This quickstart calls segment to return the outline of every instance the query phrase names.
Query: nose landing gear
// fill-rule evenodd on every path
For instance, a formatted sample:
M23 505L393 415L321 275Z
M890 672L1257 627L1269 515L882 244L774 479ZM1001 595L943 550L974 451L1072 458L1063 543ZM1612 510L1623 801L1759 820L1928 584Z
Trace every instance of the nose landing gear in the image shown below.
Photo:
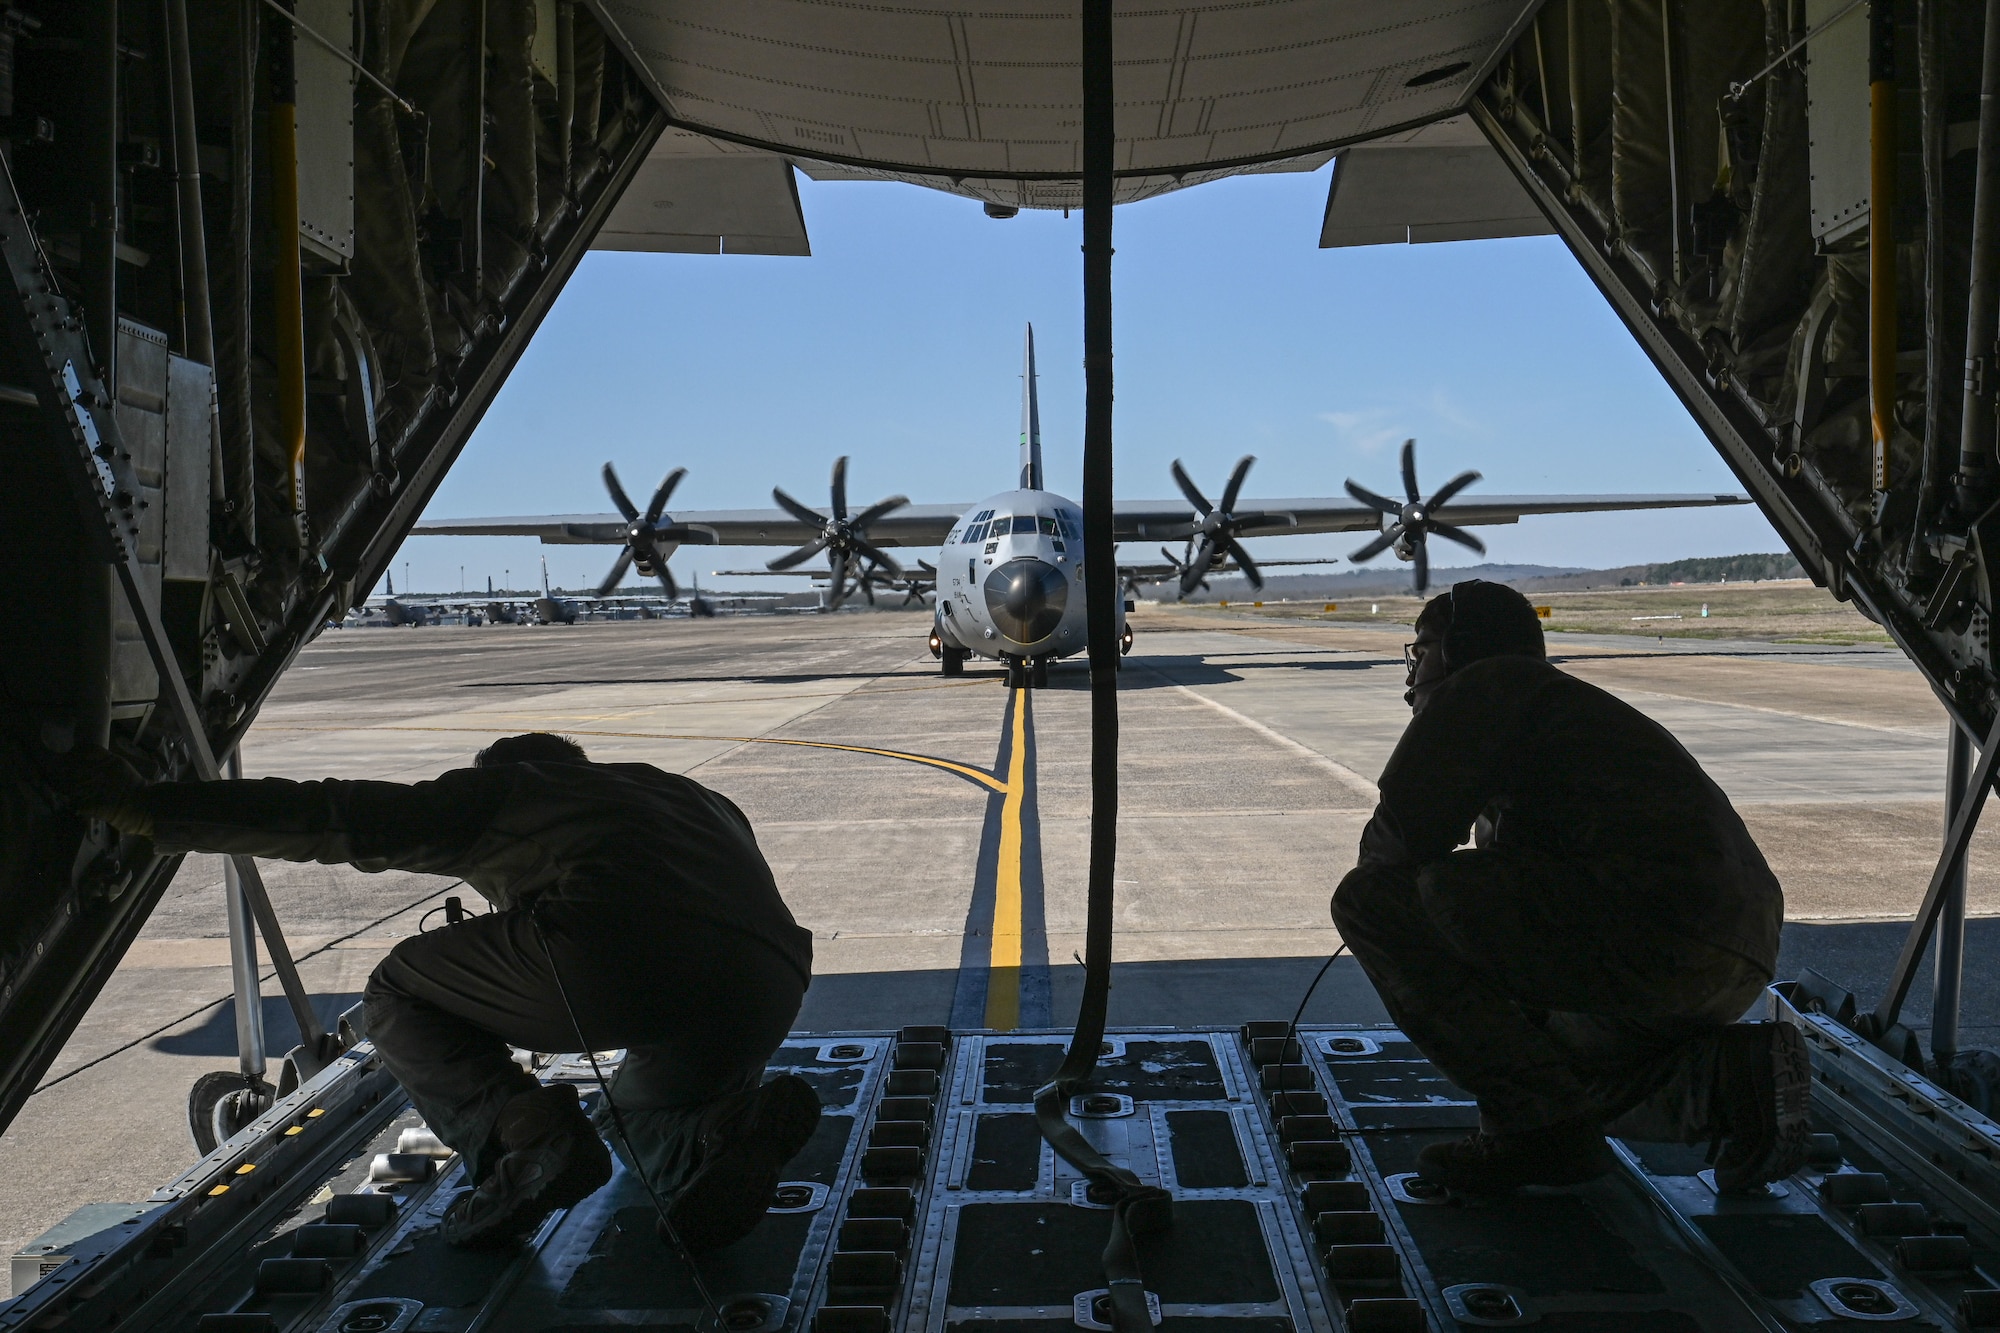
M1048 666L1050 659L1044 655L1030 658L1014 657L1005 658L1007 669L1007 683L1009 688L1046 688L1048 684Z

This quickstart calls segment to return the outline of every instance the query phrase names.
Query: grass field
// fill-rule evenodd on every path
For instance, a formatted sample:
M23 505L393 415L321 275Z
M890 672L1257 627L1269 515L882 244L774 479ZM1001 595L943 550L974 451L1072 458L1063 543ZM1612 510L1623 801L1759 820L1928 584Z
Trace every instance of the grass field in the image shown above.
M1530 592L1530 600L1551 610L1545 624L1549 631L1838 644L1889 643L1888 635L1853 608L1805 580L1776 580L1752 583L1644 586L1577 592ZM1226 603L1228 613L1342 623L1365 622L1411 623L1423 602L1412 595L1340 601L1330 613L1323 602Z

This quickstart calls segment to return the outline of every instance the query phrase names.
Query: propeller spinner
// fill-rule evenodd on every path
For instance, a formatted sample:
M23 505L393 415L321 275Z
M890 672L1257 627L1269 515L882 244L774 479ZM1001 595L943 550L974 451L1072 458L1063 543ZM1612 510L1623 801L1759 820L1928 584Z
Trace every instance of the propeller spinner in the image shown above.
M1363 563L1393 545L1399 558L1414 562L1415 591L1421 595L1429 587L1428 535L1435 534L1484 555L1484 542L1463 529L1438 520L1435 514L1462 490L1481 479L1480 472L1469 470L1461 473L1438 489L1428 500L1423 499L1417 483L1413 438L1404 442L1401 455L1401 474L1407 501L1400 504L1358 485L1351 479L1344 484L1351 497L1394 519L1387 529L1348 557L1353 563Z
M892 557L866 539L866 530L875 520L910 503L907 497L896 494L850 516L847 507L846 476L848 456L839 457L833 467L830 488L831 516L823 515L795 500L780 488L773 488L773 499L801 522L819 528L819 537L766 564L773 571L790 569L824 550L828 555L831 576L826 605L828 609L836 608L850 595L849 572L859 575L857 581L872 604L873 598L869 578L854 567L858 556L900 578L904 571Z
M1291 514L1258 512L1235 513L1235 505L1255 457L1246 455L1237 463L1226 484L1219 504L1212 504L1189 477L1179 460L1174 460L1170 470L1175 481L1196 512L1191 517L1191 539L1196 545L1186 565L1181 567L1180 596L1185 597L1201 586L1207 573L1224 557L1232 557L1253 588L1262 589L1262 573L1236 538L1255 529L1293 525L1297 521Z

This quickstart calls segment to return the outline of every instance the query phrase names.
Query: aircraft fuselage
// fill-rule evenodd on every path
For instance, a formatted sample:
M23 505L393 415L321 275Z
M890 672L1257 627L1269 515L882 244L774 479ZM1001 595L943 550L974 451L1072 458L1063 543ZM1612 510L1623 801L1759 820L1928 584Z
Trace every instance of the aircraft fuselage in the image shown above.
M939 549L936 627L942 646L995 660L1067 657L1088 648L1081 512L1075 503L1049 490L1021 489L995 494L965 512ZM1123 607L1119 604L1119 627L1123 633Z

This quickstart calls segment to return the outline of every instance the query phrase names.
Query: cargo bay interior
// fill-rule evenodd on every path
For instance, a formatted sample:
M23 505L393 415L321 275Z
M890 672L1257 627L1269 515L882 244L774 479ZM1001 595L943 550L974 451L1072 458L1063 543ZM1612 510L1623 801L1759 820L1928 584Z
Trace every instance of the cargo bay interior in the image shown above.
M2000 1134L1982 1053L1914 1042L1899 1006L1934 934L1951 958L1962 936L1963 852L2000 755L1993 648L1995 250L2000 212L2000 5L1958 0L1594 0L1136 5L988 11L699 0L20 1L0 9L0 251L17 299L0 318L0 418L18 473L0 497L0 566L35 610L1 620L0 1119L13 1117L177 869L53 801L38 756L96 741L156 776L214 777L299 649L372 587L587 248L807 255L793 176L901 180L1010 208L1084 208L1108 279L1110 207L1236 172L1335 166L1322 245L1557 233L1815 579L1885 627L1957 722L1948 839L1886 995L1855 997L1827 978L1787 980L1767 1003L1811 1040L1821 1137L1809 1167L1755 1199L1717 1195L1694 1154L1628 1147L1614 1178L1503 1210L1445 1207L1408 1173L1414 1150L1476 1114L1394 1030L1364 1025L1087 1033L1096 1067L1056 1107L1102 1155L1174 1195L1173 1225L1106 1259L1114 1218L1029 1112L1069 1040L1063 1034L929 1028L795 1037L781 1052L832 1108L767 1226L700 1276L656 1242L638 1188L624 1179L505 1256L446 1253L433 1233L459 1167L413 1119L361 1033L307 1024L283 1097L129 1217L52 1242L47 1276L0 1308L0 1327L380 1329L671 1327L850 1330L1135 1328L1132 1313L1186 1333L1517 1325L1773 1328L1864 1323L2000 1325ZM248 874L244 892L274 960L283 932ZM541 1075L593 1085L571 1058ZM1108 415L1090 446L1108 470Z

